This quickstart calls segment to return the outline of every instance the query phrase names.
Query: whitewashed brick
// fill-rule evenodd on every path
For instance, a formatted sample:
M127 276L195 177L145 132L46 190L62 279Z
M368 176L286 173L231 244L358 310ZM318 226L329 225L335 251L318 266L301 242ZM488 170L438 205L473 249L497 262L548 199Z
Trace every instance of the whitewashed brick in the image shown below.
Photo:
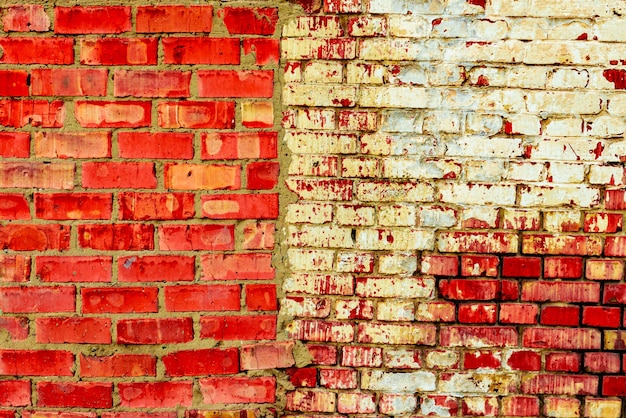
M383 301L378 303L376 319L383 321L413 321L415 318L415 307L413 302L409 301L394 300L392 301Z
M382 17L367 16L361 16L349 21L349 32L351 36L359 37L382 36L387 35L388 29L387 18Z
M544 229L553 232L567 232L578 231L581 227L581 211L570 210L566 211L544 211Z
M421 0L406 0L394 2L389 2L385 0L370 0L368 11L374 14L415 14L419 15L426 14L441 14L445 9L445 3L440 1L432 2L425 2Z
M584 182L586 167L584 164L561 163L557 162L550 162L548 168L547 178L549 182L558 183L580 183Z
M457 138L452 141L446 143L446 156L457 156L481 158L508 158L521 157L523 153L522 143L521 139L515 138L504 138L494 137L490 138L478 137L464 137L462 138Z
M306 64L304 68L304 79L306 83L341 83L343 80L343 65L337 62L312 61Z
M313 318L325 318L330 315L331 307L330 301L328 299L316 298L307 298L301 297L293 298L287 297L281 300L280 314L288 317Z
M626 184L626 168L619 166L614 166L592 165L589 170L589 184L608 185L622 185Z
M427 36L431 26L429 21L425 18L418 15L391 15L388 20L389 26L389 34L394 37L403 38L422 38Z
M439 111L437 112L431 112L425 116L423 126L423 132L431 134L450 133L459 133L462 128L462 118L460 114L451 112L445 112Z
M415 395L403 394L381 394L379 402L379 412L382 414L394 416L399 416L413 413L417 407L417 399Z
M331 176L336 176L338 171L338 162L337 157L318 155L294 155L289 165L288 174L291 175L318 176L328 177Z
M305 226L289 226L287 233L287 243L292 246L303 247L341 248L351 248L354 244L351 236L352 230L348 228L343 228L331 226L319 226L307 225Z
M541 132L541 120L538 116L534 115L524 114L515 114L507 117L508 121L505 125L506 132L513 134L530 135L539 135Z
M339 17L333 16L302 16L291 19L285 23L282 33L283 37L310 37L325 38L323 37L334 38L343 36L343 31L341 26Z
M486 160L480 161L468 161L464 163L463 170L465 173L465 180L472 182L500 182L505 176L506 171L504 161L500 160Z
M392 65L388 71L389 84L402 84L424 86L428 84L428 72L423 66L411 65Z
M459 373L449 374L439 379L438 390L442 392L467 393L491 393L500 395L513 393L519 385L519 376L508 373Z
M424 157L436 156L443 155L445 149L443 143L434 137L428 136L404 134L390 134L377 133L373 134L364 134L361 138L361 151L366 154L377 155L418 155Z
M470 113L467 116L465 129L467 133L485 136L493 135L501 132L503 127L503 120L501 116L497 115Z
M313 295L351 295L354 291L354 277L350 275L328 274L313 274L295 273L285 278L283 285L283 290L288 293L301 293Z
M566 21L562 23L556 20L548 34L548 39L563 40L576 40L583 34L588 34L587 36L593 32L593 28L590 23L583 21Z
M584 129L584 123L582 118L563 118L559 119L551 119L546 122L545 126L544 133L549 136L582 136Z
M366 252L354 252L341 252L337 253L336 268L338 272L369 272L373 271L374 261L374 255Z
M411 275L415 273L417 269L417 257L415 253L392 252L388 254L381 254L378 258L378 271L382 274L407 275Z
M565 68L559 68L552 71L550 82L548 86L549 87L556 89L584 88L588 86L590 77L588 70L569 69Z
M528 111L534 113L543 112L557 114L594 114L600 112L603 99L598 92L586 92L582 91L578 92L546 91L528 91L526 100Z
M613 138L618 137L622 138L626 130L625 122L623 118L606 115L602 115L594 118L587 118L586 121L585 127L587 135L605 138Z
M407 349L389 349L384 351L383 355L385 366L389 368L402 369L421 369L421 353L419 350Z
M288 130L285 134L284 140L291 151L295 153L306 154L351 154L356 152L357 140L356 136L351 134L322 133L302 132Z
M294 203L287 206L287 210L286 221L289 223L305 223L320 224L330 222L333 216L333 205L329 204L315 203Z
M432 20L429 26L432 27L430 34L431 37L435 37L466 38L468 35L468 24L467 19L456 17L446 17L444 18L437 18Z
M341 172L343 177L365 178L380 177L380 162L378 159L368 158L347 157L342 159Z
M370 181L368 182L362 182L357 185L357 198L362 201L367 202L429 202L434 200L434 190L432 186L424 183L404 182L394 182Z
M360 91L358 103L360 106L367 107L407 108L431 108L438 107L441 100L439 92L418 87L404 86L391 86L387 87L371 86L363 86Z
M546 172L545 166L543 163L525 162L518 162L514 161L510 163L506 176L507 179L516 181L537 182L545 180Z
M375 277L367 277L369 278L357 279L356 294L363 297L386 298L396 298L429 299L434 297L435 287L435 283L434 279L417 278Z
M467 78L467 73L465 67L460 65L443 63L438 65L432 65L428 67L428 75L429 83L433 86L460 86Z
M363 229L357 231L356 242L357 249L378 250L420 250L433 249L435 241L433 231L413 229Z
M330 250L292 249L294 248L288 250L287 256L291 269L298 271L317 271L332 270L334 263L334 251Z
M458 178L461 171L461 165L449 160L429 160L425 161L418 157L414 158L400 157L392 158L390 157L382 160L382 177L388 178L409 179L431 179Z
M474 184L444 183L439 186L439 200L443 202L461 204L488 205L511 205L515 204L516 196L516 189L515 185L491 184Z
M338 205L336 213L336 222L341 225L364 226L373 225L375 222L375 208L370 206L354 205Z
M484 40L498 40L505 39L509 33L509 26L505 20L483 19L474 19L469 22L468 29L469 37L472 38Z
M416 224L417 216L417 211L414 205L405 204L403 205L381 206L378 209L378 223L382 226L413 226Z
M433 391L436 387L436 382L435 375L430 372L406 372L402 373L386 372L374 370L367 370L362 373L361 388L365 390L369 390L380 391L386 393L412 393L426 391Z
M418 209L418 213L419 225L423 227L436 227L443 228L455 226L458 222L457 211L453 209L440 206L420 206Z
M331 130L335 129L336 121L336 115L334 110L330 109L305 109L297 111L296 124L298 129L325 130Z
M287 105L312 106L347 107L352 107L356 103L357 97L357 90L355 86L339 85L328 86L326 85L315 85L289 84L283 88L283 103Z
M459 355L457 352L450 350L434 350L428 352L425 358L426 366L432 369L443 369L454 368L459 362Z
M597 206L600 201L600 194L599 189L583 185L567 185L562 184L558 185L543 186L535 185L522 185L520 190L520 206L525 207L541 206L548 207L567 205L574 205L587 208Z
M508 80L507 85L514 88L537 89L542 89L546 87L549 71L548 67L534 66L516 66L508 69Z
M384 65L376 64L369 64L353 63L351 62L346 65L347 82L351 84L381 84L384 82L384 78L386 74L386 68Z

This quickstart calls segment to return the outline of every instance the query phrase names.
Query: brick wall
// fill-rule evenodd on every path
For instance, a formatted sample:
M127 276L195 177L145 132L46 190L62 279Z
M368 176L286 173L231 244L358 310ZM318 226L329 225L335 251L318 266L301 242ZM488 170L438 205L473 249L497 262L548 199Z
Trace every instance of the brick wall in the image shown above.
M137 0L76 6L65 1L2 6L0 16L0 292L0 418L250 418L262 416L344 416L348 415L622 417L626 392L624 254L626 87L626 5L623 0L311 0L239 2L178 2L157 6Z

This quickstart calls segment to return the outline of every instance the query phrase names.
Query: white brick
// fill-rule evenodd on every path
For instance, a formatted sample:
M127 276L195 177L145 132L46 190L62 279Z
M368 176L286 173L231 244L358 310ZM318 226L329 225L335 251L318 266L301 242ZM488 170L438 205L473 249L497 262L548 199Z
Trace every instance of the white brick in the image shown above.
M482 224L487 225L491 228L497 228L499 220L499 208L475 206L462 210L461 214L461 218L462 224L465 222L475 223L477 222Z
M294 155L290 163L288 171L289 175L320 176L336 176L338 171L338 164L337 157L318 155Z
M420 206L418 211L419 225L423 227L436 227L443 228L455 226L458 222L457 213L454 209L440 206Z
M423 132L431 134L452 133L459 133L462 128L462 117L458 113L438 111L439 112L430 112L425 116L423 126Z
M428 73L429 83L434 86L461 86L467 77L465 67L454 64L441 63L437 65L432 65L428 67Z
M382 206L378 207L378 223L382 226L413 226L416 224L417 214L416 207L413 205L406 204L404 205Z
M341 205L337 207L336 220L338 224L343 225L363 226L372 225L375 223L375 207L356 205Z
M552 162L549 164L547 178L549 182L558 183L584 183L586 165L582 164L576 164L566 163Z
M552 72L549 87L557 89L584 88L589 84L589 73L587 70L567 69L560 68L562 69L556 69Z
M589 184L610 185L622 185L626 184L626 169L621 166L609 166L591 165L589 173Z
M338 272L370 272L373 270L374 260L374 254L363 252L339 252L337 255L336 268Z
M474 184L452 183L444 183L439 186L439 193L440 201L449 203L483 205L514 205L516 198L516 189L515 185L490 184Z
M437 91L418 87L404 86L391 86L387 87L369 86L363 86L360 91L358 104L363 107L377 107L400 108L431 108L438 107L440 101L440 97Z
M626 24L626 19L613 16L607 19L597 19L596 24L595 33L599 41L608 42L626 42L626 33L623 31Z
M282 100L284 105L317 106L340 107L349 107L354 106L357 98L357 90L355 86L337 85L332 86L322 85L307 85L289 84L284 87Z
M362 201L367 202L428 202L434 200L434 190L432 186L424 183L404 182L395 182L371 181L369 182L362 182L357 185L357 198Z
M428 20L418 15L391 15L389 18L389 34L394 37L403 38L422 38L427 36L430 29L430 24Z
M291 269L303 271L314 271L333 270L334 250L322 250L300 249L289 249L287 254Z
M415 273L417 269L417 256L413 253L393 252L395 253L383 254L379 255L378 271L382 274L411 275Z
M515 114L507 117L508 122L507 125L507 133L509 130L511 134L531 135L539 135L541 132L541 120L538 116L534 115L522 114Z
M413 110L412 111L398 110L387 110L382 112L381 125L381 130L384 132L400 132L421 133L423 124L423 116L422 112Z
M412 158L404 157L389 157L382 160L382 177L389 178L412 179L431 179L454 178L458 178L461 171L461 164L446 160L432 160L424 161L418 157Z
M430 299L434 297L435 289L435 283L434 279L415 278L381 277L369 277L362 279L358 279L355 292L359 296L369 298L399 298L397 297L416 299Z
M545 67L533 66L516 66L518 67L513 67L508 70L508 81L507 85L510 87L532 89L541 89L545 88L547 82L549 70Z
M472 85L488 84L489 86L500 87L507 86L508 78L508 72L506 68L498 67L490 67L478 66L471 69L469 73L469 79Z
M510 19L510 33L509 35L511 39L530 40L534 40L547 39L549 28L550 30L550 23L545 18L526 18L522 17L520 18Z
M371 0L369 3L369 12L375 14L415 14L419 15L426 14L441 14L445 9L445 2L440 1L428 2L421 0L403 0L391 2L384 0Z
M596 161L604 155L604 151L608 145L602 141L577 138L575 139L547 139L527 144L526 149L527 158L532 158L532 160L575 161Z
M389 84L403 84L424 86L428 84L428 74L425 68L421 66L411 65L395 65L390 67L388 72Z
M590 38L594 28L589 23L582 21L572 21L561 23L557 20L548 34L548 39L563 40L577 40L581 35L586 34Z
M429 136L402 134L388 134L377 133L373 134L364 134L361 138L361 151L366 154L377 155L417 155L423 157L438 156L443 154L445 148L441 142L435 138Z
M410 39L386 38L374 38L370 39L363 39L360 43L359 59L373 61L379 60L382 56L389 60L398 61L415 61L421 58L427 58L422 44Z
M612 15L616 3L609 0L602 0L590 2L586 0L570 0L567 7L563 7L563 3L559 0L498 0L490 3L487 9L488 14L508 16L524 16L562 18L570 17L572 18L593 17L598 16L602 17Z
M413 413L417 407L417 399L415 395L401 394L381 394L379 402L379 411L381 414L395 416L405 415Z
M305 203L295 203L287 205L287 210L286 221L289 223L307 223L320 224L329 222L332 220L333 212L333 205L329 204Z
M503 121L502 116L496 115L469 113L466 120L466 132L470 134L475 134L484 136L497 134L497 133L501 132L503 125Z
M434 232L430 231L413 229L367 229L357 231L356 245L358 249L375 250L422 250L434 248Z
M557 114L594 114L600 112L601 108L602 98L599 93L593 92L568 92L546 91L529 91L527 94L527 103L528 111L534 113L543 112Z
M465 180L472 182L499 182L504 178L505 174L504 161L500 160L487 160L483 161L469 161L465 162L463 167L465 174Z
M470 37L485 40L499 40L507 38L509 31L509 26L506 21L502 20L484 19L476 19L471 21L468 28Z
M284 138L289 149L294 153L307 154L351 154L356 152L356 136L351 134L318 133L291 131L287 131Z
M411 393L425 391L434 391L436 387L436 382L435 375L430 372L413 372L397 373L372 370L367 370L362 373L361 388L367 390L380 391L384 393Z
M344 35L342 30L339 18L334 16L301 16L287 21L283 28L283 33L281 34L285 37L310 37L325 38L323 37L334 38Z
M594 118L588 118L586 122L586 133L591 136L606 138L623 137L625 130L625 123L623 118L606 115L602 115Z
M430 35L432 37L437 37L464 38L468 37L468 24L466 19L455 17L447 17L441 18L433 19L430 25L432 28Z
M297 111L297 115L296 124L299 129L324 130L330 130L335 129L336 118L335 111L331 109L305 109Z
M393 300L391 301L383 301L378 303L376 319L383 321L413 321L415 318L415 310L414 303L410 301Z
M458 138L446 143L446 156L459 156L479 158L508 158L521 157L523 154L522 143L521 139L515 138L502 138L494 137L490 138L478 137L465 137Z
M307 225L301 227L289 226L287 233L287 244L293 246L312 247L335 248L351 248L354 244L351 235L352 230L348 228L342 228L331 226L317 226Z
M551 119L546 122L545 129L545 134L549 136L583 136L583 120L580 118L562 118L560 119Z
M505 178L510 180L534 182L544 181L545 177L545 167L543 163L525 162L518 162L514 161L509 164L509 168Z
M525 207L541 206L548 207L567 205L574 205L586 208L597 206L600 201L600 190L583 185L560 185L541 186L527 185L521 186L521 193L520 206Z
M313 61L306 64L304 68L304 78L306 83L341 83L343 80L343 65L337 62L329 62Z

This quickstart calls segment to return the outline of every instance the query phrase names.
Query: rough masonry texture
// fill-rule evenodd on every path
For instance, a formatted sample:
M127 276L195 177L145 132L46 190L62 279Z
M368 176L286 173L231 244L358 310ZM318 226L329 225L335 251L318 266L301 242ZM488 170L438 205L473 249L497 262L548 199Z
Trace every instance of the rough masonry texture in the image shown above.
M0 418L214 418L382 416L469 416L618 418L626 415L626 284L624 280L626 185L626 0L337 0L166 2L93 0L2 4L0 47Z

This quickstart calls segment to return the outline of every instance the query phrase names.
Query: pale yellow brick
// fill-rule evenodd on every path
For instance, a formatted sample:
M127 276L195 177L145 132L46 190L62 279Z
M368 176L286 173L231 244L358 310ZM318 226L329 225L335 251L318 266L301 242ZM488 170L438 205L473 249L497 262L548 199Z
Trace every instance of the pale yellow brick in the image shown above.
M316 203L292 203L287 206L287 210L286 221L289 223L305 223L320 224L330 222L333 217L333 210L334 206L330 204Z
M510 19L510 31L509 35L511 39L530 40L534 40L547 39L549 30L551 25L547 19L543 18L531 18L519 17L521 18Z
M463 84L467 78L467 73L464 66L453 64L447 64L443 64L435 65L428 68L428 75L429 83L434 86L459 86Z
M383 254L379 256L379 263L378 265L379 273L383 274L406 275L411 275L415 273L417 269L417 257L415 253L393 252L395 253Z
M430 37L437 38L437 37L446 38L468 38L468 23L466 18L460 17L445 17L443 18L437 18L432 20L429 26L432 27L430 33Z
M507 124L508 128L512 134L531 135L539 135L541 131L541 120L538 116L534 115L524 114L516 114L507 116Z
M337 223L341 225L364 226L373 225L375 222L375 208L370 206L354 205L338 205L335 218Z
M443 155L445 148L442 141L430 136L405 134L395 134L376 133L372 134L363 134L360 141L362 153L374 155L408 155L431 156L438 156Z
M594 207L598 205L600 201L600 193L599 189L590 187L585 185L570 185L561 184L548 186L530 185L522 185L520 191L520 206L525 207L549 207L569 205L574 205L585 208Z
M549 67L533 66L514 66L516 67L509 68L507 72L508 77L507 86L514 88L537 89L544 89L547 83L549 72Z
M410 301L394 300L389 301L383 301L378 303L377 308L377 312L376 319L383 321L413 321L415 317L415 312L414 303Z
M285 134L285 141L289 149L294 153L313 154L351 154L356 153L357 137L352 134L324 133L302 132L288 130Z
M360 106L367 107L411 108L431 108L438 107L441 100L439 91L419 87L403 86L391 86L387 87L369 86L364 86L361 88L358 102Z
M565 211L544 211L544 229L551 232L574 232L580 230L581 226L581 212L574 210L569 210Z
M587 135L604 138L623 138L626 129L625 122L623 118L607 115L603 115L599 116L586 118L585 128Z
M465 180L472 182L500 182L504 177L506 172L503 160L485 160L483 161L479 160L477 161L468 161L463 164L463 170L465 174Z
M293 82L300 82L302 79L302 66L300 62L294 61L290 61L285 64L284 69L284 81L288 83Z
M428 77L429 75L427 70L424 66L418 65L406 65L394 65L389 68L388 75L389 84L403 84L424 86L429 83Z
M622 415L622 402L620 399L610 398L585 398L584 417L587 418L620 418Z
M509 26L505 20L485 19L474 19L469 22L468 27L469 38L477 38L483 40L498 40L505 39L509 33Z
M588 86L590 78L588 70L582 69L577 69L560 68L553 70L548 87L556 89L584 88Z
M499 87L507 86L508 82L508 72L506 68L502 67L492 67L478 66L472 68L469 72L468 77L472 85L488 84L488 86Z
M346 73L347 83L352 84L383 84L387 70L385 66L377 64L348 63L346 66Z
M458 133L462 130L462 117L459 113L440 111L435 112L430 112L424 117L423 128L423 132L429 134Z
M363 252L345 251L337 252L336 267L337 272L371 272L373 269L374 261L374 257L373 253Z
M521 41L515 40L498 40L500 41L486 42L474 41L454 43L447 48L443 48L443 55L445 60L449 62L471 62L516 63L521 62L524 58L527 52L528 45Z
M388 26L386 18L367 15L365 16L361 16L356 20L350 22L349 31L351 36L359 37L382 36L386 36Z
M620 166L611 166L591 165L589 171L589 183L592 184L620 186L626 184L626 171L624 167Z
M302 16L291 19L284 24L282 35L285 37L300 37L335 38L343 35L340 19L335 16Z
M389 33L392 37L403 38L422 38L427 36L431 26L429 21L424 17L417 15L390 15L388 21Z
M289 175L321 176L336 176L338 171L338 164L337 157L320 155L313 155L306 154L302 155L294 155L291 160L288 171Z
M415 205L405 204L402 205L380 206L378 209L378 224L384 226L413 226L416 224L417 212Z
M359 58L363 60L370 60L374 61L383 58L394 61L414 61L420 58L425 59L429 58L428 53L424 51L423 44L410 39L388 38L373 38L369 39L363 39L360 44Z
M330 274L293 273L284 279L283 284L283 290L287 293L292 293L316 295L352 295L354 291L354 277L350 275Z
M457 352L449 350L435 350L428 352L425 358L425 362L427 367L433 369L441 369L454 368L454 366L458 364L459 360L459 355Z
M597 161L603 153L603 151L608 145L602 141L596 140L587 140L580 138L566 139L548 139L526 144L526 152L528 157L534 160L571 161Z
M283 104L288 105L311 106L348 107L354 106L357 99L357 90L355 86L337 85L330 86L324 85L309 85L287 84L283 90Z
M578 20L580 21L566 21L562 23L560 21L556 21L548 34L548 39L565 40L576 40L583 34L588 34L589 38L593 32L593 28L591 24L587 22Z
M301 271L317 271L332 270L334 263L334 256L335 254L333 250L292 249L294 248L288 250L287 255L290 266L292 270Z
M626 33L624 30L626 23L626 19L622 17L620 18L614 16L609 18L601 19L596 20L595 34L598 38L599 41L608 42L626 42Z
M303 109L297 111L296 125L298 129L315 130L331 130L335 129L336 117L336 112L332 109Z
M351 236L352 230L348 228L343 228L331 226L319 226L307 225L302 227L293 226L289 226L287 230L287 244L291 246L304 247L339 248L351 248L354 244L353 240Z
M500 210L499 208L475 206L462 210L460 218L461 220L461 224L468 223L472 225L480 224L489 226L489 228L497 228L499 225L499 216Z
M580 400L573 398L560 398L546 397L544 401L544 406L543 411L546 416L552 418L576 418L580 417L580 412L581 404Z
M304 79L306 83L341 83L343 80L343 64L336 62L331 62L313 61L306 64L304 68Z
M440 379L437 390L443 392L479 393L504 395L515 392L519 386L519 376L511 373L501 373L495 374L491 373L471 372L449 374L446 379Z
M359 297L390 298L433 299L435 291L435 280L433 279L388 277L372 277L358 280L357 281L355 292Z
M549 164L547 176L548 181L555 183L584 183L586 165L582 164L552 162Z
M524 16L547 17L557 18L558 17L567 18L565 17L575 18L600 16L600 17L612 15L616 3L609 0L602 0L590 2L586 0L572 0L568 2L568 7L563 7L562 1L558 0L500 0L489 4L488 11L490 14L507 16Z
M418 157L413 158L407 157L389 157L382 160L382 177L389 178L416 179L431 179L458 178L461 171L461 164L459 163L447 160L429 160L425 161Z
M289 60L299 60L320 59L324 60L343 59L354 59L356 55L356 47L357 49L356 39L344 38L333 38L329 39L315 38L283 38L281 44L282 58Z
M434 249L435 238L433 231L414 229L373 229L357 230L356 245L358 249L375 250L430 250Z
M376 177L380 176L379 159L368 158L347 157L342 159L342 177L349 177L364 178L371 177Z
M526 106L525 101L526 93L522 90L506 89L508 90L481 89L442 89L442 101L441 106L445 108L469 111L485 111L520 112L525 110Z
M392 182L368 181L357 184L357 198L362 201L369 202L432 202L434 199L434 189L432 185L424 183L406 182Z
M474 184L452 183L442 183L438 189L439 191L440 201L445 202L458 204L489 205L511 205L515 204L516 196L516 186L511 184Z
M506 176L507 179L512 180L520 181L537 182L545 180L546 172L544 163L522 162L512 161L509 165Z
M489 138L464 136L466 137L456 138L446 143L446 156L457 156L480 158L510 158L521 157L523 154L522 140L518 138L513 138L491 137Z
M607 103L607 110L609 114L616 116L626 116L626 92L617 92L606 95Z
M545 128L544 133L549 136L583 136L583 122L582 118L552 118L545 122Z

